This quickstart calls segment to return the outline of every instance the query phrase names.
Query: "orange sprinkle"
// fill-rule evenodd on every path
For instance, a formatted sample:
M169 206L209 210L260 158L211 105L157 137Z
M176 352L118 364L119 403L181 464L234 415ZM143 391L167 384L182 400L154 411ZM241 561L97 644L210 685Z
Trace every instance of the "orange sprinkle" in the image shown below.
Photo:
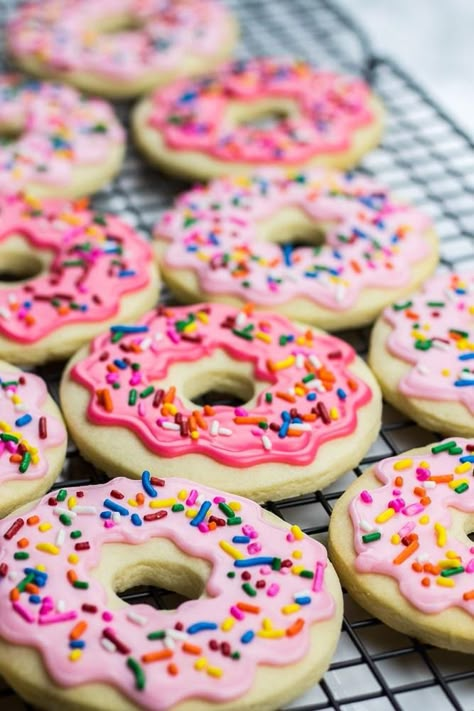
M214 521L207 523L209 530L215 530L217 527L217 523Z
M145 501L145 498L143 493L139 492L136 496L136 500L139 505L143 505Z
M258 606L254 605L244 602L240 602L238 603L237 604L237 608L242 611L254 614L258 614L260 612L261 608Z
M405 316L411 320L417 320L419 319L419 315L415 312L411 310L407 310L405 313Z
M13 588L10 592L10 594L9 596L11 601L13 602L18 601L20 597L20 593L18 589L17 588Z
M172 385L166 393L163 400L164 403L173 403L175 398L176 392L176 387Z
M296 398L288 393L282 392L278 392L277 391L276 396L290 403L294 403L296 402Z
M25 587L25 591L29 593L30 594L38 594L39 592L39 587L36 585L32 583L28 583Z
M357 273L361 273L361 268L359 264L359 263L354 260L352 260L351 259L350 264L353 270Z
M416 562L412 563L412 569L416 572L420 573L423 571L423 567L419 562Z
M78 576L76 572L72 569L69 569L67 573L67 577L68 581L72 584L78 579Z
M12 454L9 459L10 463L18 463L22 461L22 456L18 454Z
M110 393L109 389L105 389L102 391L103 403L104 407L107 412L112 412L113 410L113 402Z
M304 621L302 618L298 618L286 631L286 635L290 637L297 635L302 629L304 625Z
M167 670L170 675L175 676L178 674L179 670L176 664L172 663L171 663L167 666Z
M73 201L72 205L73 205L74 210L79 211L81 211L88 208L89 202L89 198L87 197L82 197Z
M85 620L81 620L83 621L78 622L71 631L68 637L72 640L76 640L80 638L88 628L88 624Z
M249 302L245 304L244 304L242 308L242 312L243 310L247 316L251 316L253 314L255 307L255 305L253 303Z
M267 418L263 417L249 416L237 416L233 418L235 423L238 424L258 424L261 422L266 422Z
M17 543L18 548L23 549L28 547L29 543L29 539L25 538L21 538Z
M209 416L213 416L215 413L214 409L209 405L204 405L204 411L205 415Z
M200 428L205 430L209 427L206 421L201 415L201 414L198 410L194 410L192 414L194 418L195 418L197 423Z
M298 437L302 436L304 432L303 430L293 429L290 427L287 432L287 436L294 437Z
M69 312L70 311L68 306L66 305L62 305L56 309L58 314L63 316L68 314Z
M187 653L190 654L197 655L201 654L202 650L201 646L190 644L192 643L185 642L182 646L182 650Z
M170 649L163 649L158 651L145 654L141 656L141 661L146 664L146 663L150 663L163 660L170 659L173 655L173 651Z
M417 540L414 540L400 552L400 554L393 559L393 563L397 565L401 564L406 560L419 548L419 544Z
M27 314L24 319L25 323L29 326L33 325L36 323L36 319L30 314Z
M190 415L188 419L189 427L190 431L196 431L197 429L197 421L195 416L194 415Z
M431 583L430 579L427 577L423 577L425 578L422 578L421 582L424 587L429 587Z
M316 420L317 419L317 415L314 413L307 413L303 415L302 418L304 422L311 422Z
M469 591L468 591L463 594L463 599L467 601L474 599L474 589Z
M107 371L110 372L118 372L118 367L112 363L109 363L107 366Z
M402 476L397 476L394 481L395 486L399 488L403 486L404 480Z
M453 474L449 474L447 475L431 476L429 477L429 481L433 481L437 483L447 483L453 480L454 479L454 475Z
M431 498L429 496L425 496L420 499L420 503L424 506L428 506L431 502Z
M348 386L351 391L357 391L358 387L358 385L357 381L356 381L351 378L347 380L347 382Z
M414 494L421 497L425 496L426 492L426 490L422 487L418 487L418 486L414 488Z
M39 516L35 515L33 516L32 516L27 519L27 524L31 526L38 524L40 520Z

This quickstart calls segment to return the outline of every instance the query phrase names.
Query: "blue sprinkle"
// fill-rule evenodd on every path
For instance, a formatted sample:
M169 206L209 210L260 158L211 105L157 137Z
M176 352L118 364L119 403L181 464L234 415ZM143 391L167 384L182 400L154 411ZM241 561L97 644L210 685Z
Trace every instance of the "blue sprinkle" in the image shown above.
M458 359L462 361L464 361L474 359L474 353L468 353L458 356Z
M308 271L304 273L304 276L310 278L316 278L320 275L319 274L315 272L310 272Z
M37 604L41 603L41 598L40 596L36 594L33 594L29 596L29 602L33 604Z
M287 435L290 424L290 420L288 419L283 422L278 433L279 438L284 439Z
M235 536L231 539L233 543L242 544L246 544L250 542L251 540L249 536Z
M315 401L317 397L317 396L315 392L311 392L307 394L306 399L309 401Z
M100 517L103 519L110 519L112 515L111 511L103 511L102 513L101 511Z
M103 503L104 506L114 512L116 512L124 516L128 516L130 512L127 509L113 501L109 499L105 499Z
M469 462L470 463L474 463L474 455L465 455L460 458L460 462L463 463Z
M112 333L118 332L126 334L145 333L149 331L148 326L144 325L117 325L109 327Z
M281 412L281 417L284 422L290 422L290 415L288 411L285 410Z
M246 644L250 643L253 639L255 635L255 633L251 630L249 630L243 634L240 639L241 643Z
M71 640L69 643L69 647L72 649L82 649L86 647L85 641L78 639L80 640Z
M287 334L286 337L287 342L289 343L294 341L295 339L295 338L294 334Z
M234 566L239 568L250 567L261 565L271 565L274 560L274 556L262 556L258 557L254 557L245 559L238 559L234 561Z
M187 252L194 252L198 251L198 247L199 246L190 244L190 245L187 246L186 249Z
M347 396L345 391L341 388L338 388L337 390L337 394L340 399L345 400Z
M43 587L46 585L48 578L48 574L42 571L37 570L33 568L25 568L23 572L27 575L33 574L35 576L34 583L39 587Z
M196 527L203 521L212 504L210 501L204 501L199 510L196 516L190 521L190 525Z
M454 382L455 387L459 387L474 386L474 379L462 379Z
M142 521L139 515L135 513L131 515L131 522L136 526L140 526L142 525Z
M127 363L124 361L120 359L115 359L113 362L119 369L124 370L127 368Z
M218 629L218 625L213 622L208 622L202 621L204 622L199 622L194 624L187 628L186 632L189 634L195 634L202 631L210 630L214 630Z
M121 270L118 274L119 277L122 278L130 277L135 275L137 273L133 270Z
M157 492L151 483L150 478L151 480L151 475L149 471L145 470L142 474L142 484L143 488L147 494L149 496L153 498L157 497Z
M310 604L312 600L310 596L301 596L303 597L299 597L295 598L295 602L300 605L305 605Z
M292 249L293 249L291 245L281 245L285 266L289 267L293 267L292 260Z
M32 421L32 416L28 414L25 414L17 419L15 422L15 426L20 427L24 426L28 424Z
M292 423L295 424L302 424L303 422L302 418L296 417L292 419Z

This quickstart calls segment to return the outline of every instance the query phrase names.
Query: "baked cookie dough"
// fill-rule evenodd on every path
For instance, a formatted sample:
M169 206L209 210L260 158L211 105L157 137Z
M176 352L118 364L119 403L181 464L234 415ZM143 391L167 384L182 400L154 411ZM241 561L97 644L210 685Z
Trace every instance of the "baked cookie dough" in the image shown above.
M396 201L385 188L365 176L313 168L309 170L272 169L243 176L218 178L206 187L197 187L179 196L174 207L163 215L154 229L154 247L163 277L179 299L186 302L217 301L239 305L250 301L259 308L270 308L298 321L310 323L330 331L361 326L372 322L384 307L415 289L433 272L438 260L438 241L430 219L416 209Z
M67 434L59 409L49 395L44 381L34 374L24 372L4 361L0 361L0 517L3 517L19 506L38 497L47 491L60 473L64 462L67 443Z
M287 59L256 58L248 60L237 60L210 74L195 79L181 80L153 93L138 104L133 115L133 133L138 146L149 160L167 172L194 179L208 179L220 176L248 174L259 167L278 166L305 168L317 165L346 169L357 164L365 154L378 144L382 133L383 106L363 81L315 69L305 62ZM265 125L267 119L274 123Z
M133 320L144 313L156 303L159 291L159 280L149 244L127 224L117 217L92 211L88 208L87 201L40 200L26 196L18 195L13 197L0 196L0 357L18 364L35 364L69 356L92 337L114 323ZM2 280L2 274L6 272L7 281Z
M450 435L474 436L474 272L455 273L447 272L430 279L419 291L386 309L374 327L370 344L369 362L387 400L427 429Z
M105 485L64 489L0 523L0 651L0 671L12 687L37 708L65 710L176 711L244 711L279 708L317 682L328 666L339 636L342 617L342 597L338 580L321 544L247 500L182 479L161 480L144 471L141 482L118 478ZM172 610L159 610L143 604L129 606L115 594L139 584L162 585L193 599ZM27 540L19 557L18 540Z
M100 0L42 0L20 7L9 24L7 34L8 50L18 64L27 72L42 77L59 79L87 91L111 98L123 98L132 97L181 77L196 75L212 69L231 55L237 39L238 30L236 21L218 0Z
M239 310L220 304L202 304L189 307L160 307L132 326L115 326L75 354L61 380L60 398L70 431L83 456L110 475L137 476L137 468L156 469L164 478L187 471L197 483L215 486L260 501L294 496L322 488L359 462L377 436L380 424L381 396L372 373L347 343L327 334L290 323L286 318L269 312L252 312L251 308ZM231 404L213 404L212 391L220 393L220 402L229 402L228 395L239 398Z
M12 194L18 191L26 191L39 197L73 198L94 193L106 185L120 171L125 149L125 133L111 106L102 100L82 97L75 89L63 85L29 79L15 74L0 74L0 183L0 193Z
M474 440L454 439L437 443L384 460L365 472L353 483L336 504L330 521L329 538L330 557L345 587L359 604L391 627L427 643L469 654L474 654L474 546L467 534L474 530L474 491L472 474L474 461Z

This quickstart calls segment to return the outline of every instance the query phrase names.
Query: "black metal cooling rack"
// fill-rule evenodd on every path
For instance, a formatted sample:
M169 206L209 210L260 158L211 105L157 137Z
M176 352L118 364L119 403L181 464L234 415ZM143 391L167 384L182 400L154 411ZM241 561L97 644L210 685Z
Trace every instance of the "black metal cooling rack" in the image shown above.
M286 55L302 57L318 65L364 76L383 100L388 114L387 129L382 145L364 160L362 170L372 175L427 212L434 219L440 238L443 268L463 270L474 267L474 161L473 142L409 75L392 60L374 55L364 32L330 0L227 0L239 19L243 33L238 53L242 56L263 55ZM346 593L344 621L341 640L332 664L321 683L287 707L293 711L332 709L339 711L411 711L416 705L430 704L432 711L474 711L474 657L435 649L391 630L359 608ZM437 435L423 430L386 405L381 430L377 441L357 468L348 473L325 491L268 505L273 512L287 520L299 524L308 534L325 543L329 518L335 501L349 483L369 465L383 458L432 441ZM165 177L144 165L131 146L122 172L112 185L94 198L96 207L118 213L147 235L158 215L186 184ZM76 487L103 480L103 476L81 458L71 442L61 480ZM126 593L125 598L129 603L144 602L163 608L177 606L175 594L153 588L140 588ZM51 364L38 369L56 398L62 364ZM9 711L30 709L7 688L0 687L0 707ZM368 330L346 332L344 336L363 356L367 350ZM0 0L0 23L4 22L16 4L13 0ZM117 108L126 125L129 107L122 106Z

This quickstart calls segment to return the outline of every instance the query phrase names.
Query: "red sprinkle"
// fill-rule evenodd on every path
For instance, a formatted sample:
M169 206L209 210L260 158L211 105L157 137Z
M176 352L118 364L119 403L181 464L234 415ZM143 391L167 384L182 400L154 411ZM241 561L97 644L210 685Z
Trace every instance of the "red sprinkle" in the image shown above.
M21 518L17 518L4 535L5 540L11 540L19 531L23 526L25 521Z

